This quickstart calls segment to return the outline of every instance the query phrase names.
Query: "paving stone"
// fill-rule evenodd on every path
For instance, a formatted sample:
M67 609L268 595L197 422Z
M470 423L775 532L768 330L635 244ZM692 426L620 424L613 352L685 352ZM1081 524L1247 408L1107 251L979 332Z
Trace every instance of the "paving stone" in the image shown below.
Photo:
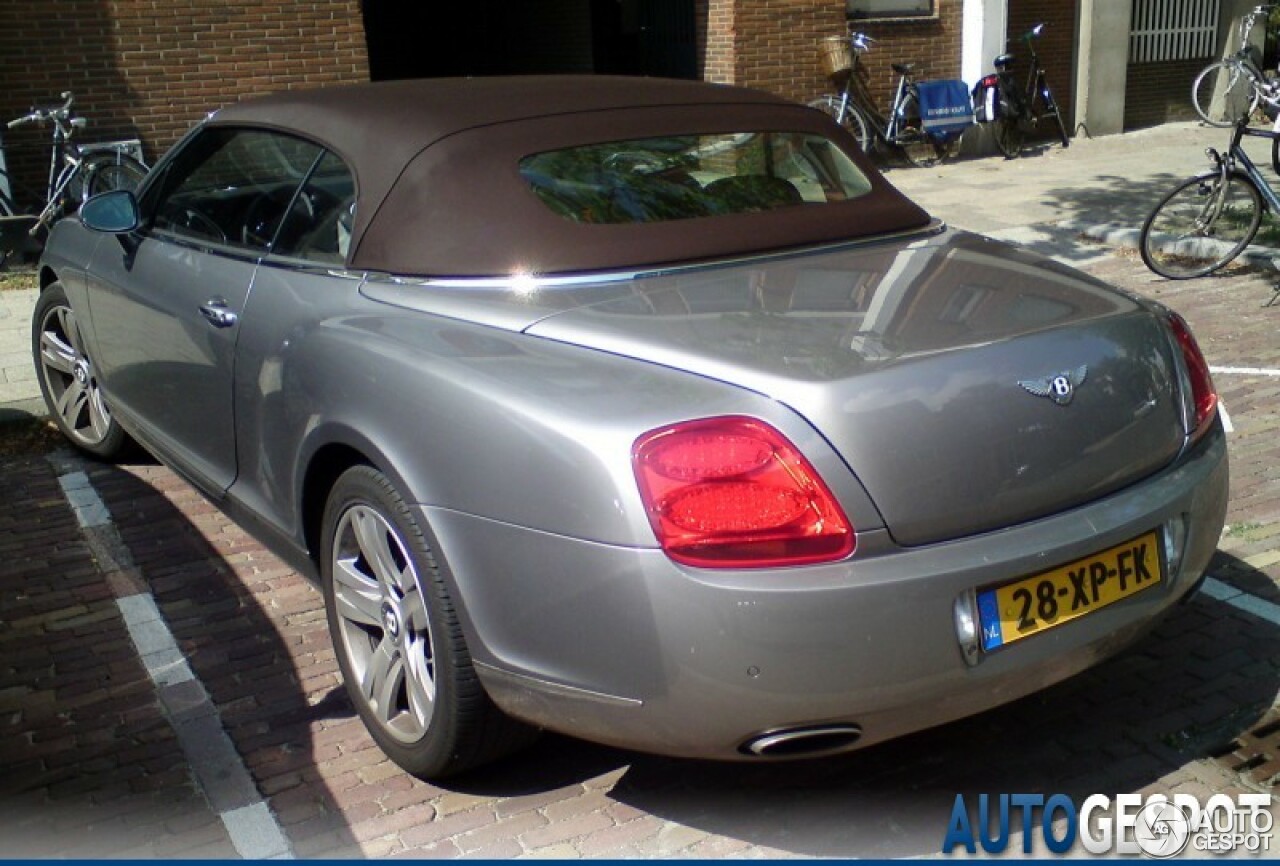
M527 850L522 859L538 859L559 860L578 859L579 855L574 847L566 842L535 849Z
M484 806L491 806L494 802L494 798L463 793L445 793L433 801L433 806L438 813L445 816L458 812L469 810Z
M408 829L400 834L401 840L407 848L416 848L426 846L493 823L495 817L492 810L482 808L464 812L457 812L447 816L438 816L431 820Z
M644 815L631 821L592 832L577 844L578 850L585 856L618 856L618 852L629 846L655 837L666 827L662 820L652 816Z
M548 826L549 819L535 812L525 812L515 817L494 823L463 834L452 837L459 849L465 852L469 852L485 848L506 840L514 840L529 831Z
M519 836L520 842L530 850L541 849L584 836L607 827L613 826L613 821L606 815L600 812L576 815L539 828L527 831Z

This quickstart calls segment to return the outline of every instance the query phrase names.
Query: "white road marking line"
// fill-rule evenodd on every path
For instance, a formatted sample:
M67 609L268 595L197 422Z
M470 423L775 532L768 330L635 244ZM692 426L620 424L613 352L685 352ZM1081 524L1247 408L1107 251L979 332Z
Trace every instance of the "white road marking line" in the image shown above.
M1239 375L1273 377L1280 377L1280 369L1272 368L1239 367L1223 366L1211 366L1209 367L1210 373L1217 375Z
M278 823L266 803L260 800L256 803L223 813L221 817L236 849L246 859L293 859Z
M243 859L294 859L288 840L267 803L263 799L224 728L217 709L180 650L151 593L144 592L116 597L116 603L134 646L156 688L157 695L169 719L200 790L222 822L235 849ZM113 567L133 570L135 566L112 521L109 512L85 472L74 468L80 459L51 454L49 460L59 474L58 481L93 549L102 546L101 541L118 552Z
M1207 577L1200 590L1210 597L1276 625L1280 625L1280 605L1252 595L1212 577Z
M97 495L84 471L75 471L58 477L59 483L81 527L86 529L110 524L110 516L101 500Z
M1225 405L1222 401L1219 401L1218 407L1219 413L1223 423L1225 433L1231 433L1235 432L1230 416L1227 411Z

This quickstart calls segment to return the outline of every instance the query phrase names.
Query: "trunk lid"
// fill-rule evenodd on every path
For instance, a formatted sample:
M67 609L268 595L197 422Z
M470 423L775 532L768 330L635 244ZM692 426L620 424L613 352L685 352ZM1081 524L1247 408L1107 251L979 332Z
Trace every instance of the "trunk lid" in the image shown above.
M869 493L899 544L918 545L974 534L1041 517L1092 500L1147 476L1174 459L1184 442L1171 346L1163 322L1133 298L1064 266L977 236L952 232L930 239L637 279L626 295L554 313L526 328L528 333L690 371L766 394L801 413L837 450Z

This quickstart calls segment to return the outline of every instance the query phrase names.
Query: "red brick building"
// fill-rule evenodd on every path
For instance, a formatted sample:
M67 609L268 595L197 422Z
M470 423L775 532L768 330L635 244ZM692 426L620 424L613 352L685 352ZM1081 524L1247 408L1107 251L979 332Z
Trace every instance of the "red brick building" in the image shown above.
M149 0L0 0L0 120L22 115L34 104L58 104L61 91L74 92L77 109L90 119L81 136L84 141L140 137L151 161L212 109L250 95L281 89L366 80L369 74L360 0L316 0L269 3L234 0L194 0L156 3ZM41 195L49 156L49 130L27 125L3 134L18 202Z
M880 40L865 58L874 94L887 103L893 84L892 62L916 62L923 76L977 79L1009 39L1041 20L1048 25L1039 46L1054 90L1070 119L1079 89L1101 57L1116 71L1085 94L1091 118L1102 99L1117 123L1136 127L1187 115L1190 78L1221 46L1241 0L536 0L470 0L466 3L401 3L394 0L282 0L276 3L212 0L165 3L135 0L0 0L0 118L18 116L34 103L48 104L69 89L91 124L82 139L140 138L152 160L212 108L252 95L280 89L402 77L545 72L644 74L697 78L761 88L804 102L827 89L816 47L822 37L843 32L849 22ZM20 199L39 195L47 152L47 130L25 128L5 134L5 143ZM1212 18L1213 37L1189 51L1176 29L1194 16ZM1158 48L1138 58L1131 56L1142 38Z

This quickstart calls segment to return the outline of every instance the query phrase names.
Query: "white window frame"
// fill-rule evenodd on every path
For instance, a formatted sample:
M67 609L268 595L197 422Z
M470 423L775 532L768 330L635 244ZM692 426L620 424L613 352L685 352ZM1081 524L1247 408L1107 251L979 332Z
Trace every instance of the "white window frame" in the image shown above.
M937 13L937 0L846 0L846 9L848 17L853 20L910 20L935 18Z

